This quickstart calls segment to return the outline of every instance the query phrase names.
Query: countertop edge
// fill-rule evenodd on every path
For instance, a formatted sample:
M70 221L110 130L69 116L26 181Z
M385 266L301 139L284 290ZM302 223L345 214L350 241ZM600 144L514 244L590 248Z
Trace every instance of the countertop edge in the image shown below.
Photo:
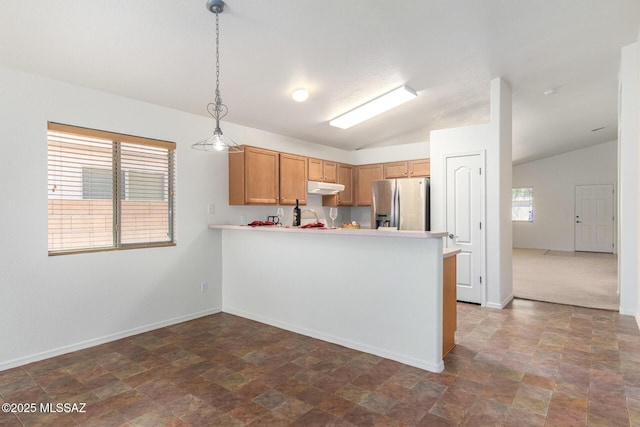
M446 258L454 256L461 252L461 249L449 248L443 248L443 258Z
M314 233L340 235L375 237L415 238L428 239L441 238L447 236L447 232L411 231L385 231L369 229L314 229L312 228L306 229L287 227L267 226L257 227L244 226L236 225L210 224L207 228L214 229L252 231L273 232L296 233Z

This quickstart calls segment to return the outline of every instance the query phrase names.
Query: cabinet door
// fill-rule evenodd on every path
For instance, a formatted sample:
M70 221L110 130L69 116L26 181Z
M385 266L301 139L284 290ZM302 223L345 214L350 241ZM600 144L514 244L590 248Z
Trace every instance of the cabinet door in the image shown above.
M345 189L337 195L338 205L344 206L348 206L353 205L354 198L353 195L354 191L353 184L353 166L340 164L338 166L338 183L344 185Z
M279 153L273 151L261 149L253 147L245 147L245 204L267 204L274 205L278 203L279 195Z
M443 259L443 343L442 352L443 358L455 345L455 333L457 326L457 294L456 290L457 286L456 269L456 255L454 255Z
M316 181L323 182L323 161L319 159L309 158L308 161L308 180L312 181Z
M346 187L344 190L336 195L329 195L323 196L323 206L352 206L354 203L354 166L343 164L338 164L338 184L342 184Z
M357 175L356 180L357 184L356 197L356 204L359 206L371 206L371 181L383 179L383 164L372 164L370 165L362 165L357 167Z
M400 161L398 162L392 162L384 164L384 179L403 178L408 177L408 161Z
M323 161L323 181L329 183L337 183L337 163L330 161Z
M409 176L414 177L430 177L430 159L421 159L409 161Z
M280 172L279 176L280 182L280 205L294 205L297 198L300 204L306 204L307 190L307 158L305 157L282 153L280 153Z

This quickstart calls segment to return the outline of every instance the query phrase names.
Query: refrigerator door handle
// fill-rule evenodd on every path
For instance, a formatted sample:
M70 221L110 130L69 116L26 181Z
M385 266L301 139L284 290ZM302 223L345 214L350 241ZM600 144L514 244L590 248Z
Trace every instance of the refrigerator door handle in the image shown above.
M397 184L394 185L393 204L393 215L392 222L391 226L396 227L400 231L400 202L401 204L400 196L400 192Z

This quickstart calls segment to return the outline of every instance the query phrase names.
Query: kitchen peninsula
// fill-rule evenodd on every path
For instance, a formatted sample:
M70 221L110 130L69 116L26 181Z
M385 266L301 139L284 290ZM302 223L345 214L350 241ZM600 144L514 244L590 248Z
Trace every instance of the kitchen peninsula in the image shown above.
M292 331L384 357L434 372L443 371L443 238L446 233L339 229L310 230L282 227L256 227L221 225L209 225L218 235L222 260L221 274L223 311ZM453 317L445 315L445 322L454 323L445 326L445 342L452 342L455 325L455 251L447 251L444 257L453 263L453 290Z

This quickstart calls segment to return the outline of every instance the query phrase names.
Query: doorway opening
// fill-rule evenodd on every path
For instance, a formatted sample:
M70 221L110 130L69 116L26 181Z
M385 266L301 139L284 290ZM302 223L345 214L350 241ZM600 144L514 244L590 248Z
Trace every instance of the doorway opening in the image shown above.
M620 303L618 284L618 261L615 252L615 193L613 184L602 185L576 185L574 193L574 251L569 251L538 249L513 249L513 286L514 296L519 298L618 311Z

